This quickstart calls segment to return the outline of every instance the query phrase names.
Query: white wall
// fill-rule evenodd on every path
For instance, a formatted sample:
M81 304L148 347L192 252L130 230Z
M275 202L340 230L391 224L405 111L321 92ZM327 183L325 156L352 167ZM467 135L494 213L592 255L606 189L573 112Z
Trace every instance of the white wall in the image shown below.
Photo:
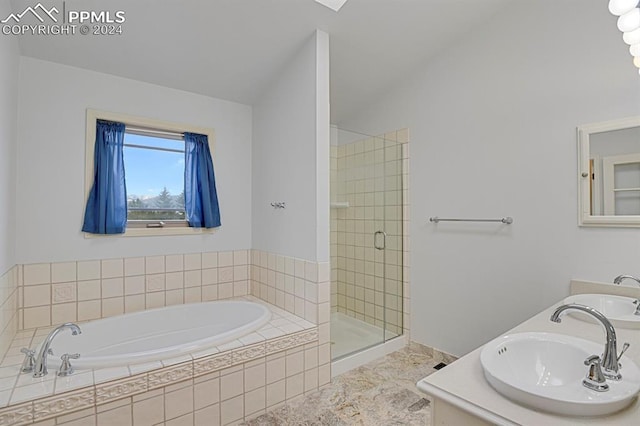
M48 262L130 256L242 249L251 248L251 107L195 94L30 58L22 57L20 70L17 169L17 231L19 236L17 245L17 263ZM80 231L84 212L85 121L87 108L91 108L213 128L217 134L213 155L221 213L222 227L212 235L157 237L114 237L86 239Z
M253 107L253 223L252 228L253 248L314 261L328 262L329 241L329 88L328 35L318 30L293 59L286 65L267 91ZM273 209L271 202L286 202L286 209Z
M575 130L577 125L640 114L640 78L616 27L616 19L608 13L606 0L538 0L513 3L494 19L445 50L402 86L392 91L360 115L337 125L373 134L404 127L410 127L411 279L412 339L457 355L464 354L567 295L570 278L610 281L619 273L640 274L640 231L636 229L590 229L577 227L577 159ZM454 217L514 217L514 225L428 223L429 216Z
M15 252L15 226L16 212L15 208L16 192L16 172L15 163L17 131L18 74L19 60L19 52L17 40L14 36L1 35L0 40L0 276L16 263ZM0 5L0 16L5 17L10 13L11 7L8 0L1 0Z

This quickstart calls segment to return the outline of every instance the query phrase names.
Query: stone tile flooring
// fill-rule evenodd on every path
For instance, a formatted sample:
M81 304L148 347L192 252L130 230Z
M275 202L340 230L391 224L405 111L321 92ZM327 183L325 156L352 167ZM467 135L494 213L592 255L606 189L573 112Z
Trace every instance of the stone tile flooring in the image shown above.
M444 359L442 354L433 354L432 350L416 343L410 343L407 347L334 378L331 384L319 391L269 412L244 424L248 426L325 425L337 426L350 425L372 426L377 425L430 425L430 400L416 388L416 381L436 371L433 366L443 361L449 363L452 359Z

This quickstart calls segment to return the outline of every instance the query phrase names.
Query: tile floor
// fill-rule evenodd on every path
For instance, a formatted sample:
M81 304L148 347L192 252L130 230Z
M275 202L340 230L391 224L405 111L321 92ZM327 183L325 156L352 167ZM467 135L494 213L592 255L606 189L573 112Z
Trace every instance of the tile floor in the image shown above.
M442 354L434 355L431 349L415 343L410 343L407 347L337 377L325 388L245 423L246 426L327 425L335 426L358 425L368 426L381 425L428 425L430 420L430 401L414 386L418 380L436 371L433 366L441 362L451 362L451 359L443 359Z

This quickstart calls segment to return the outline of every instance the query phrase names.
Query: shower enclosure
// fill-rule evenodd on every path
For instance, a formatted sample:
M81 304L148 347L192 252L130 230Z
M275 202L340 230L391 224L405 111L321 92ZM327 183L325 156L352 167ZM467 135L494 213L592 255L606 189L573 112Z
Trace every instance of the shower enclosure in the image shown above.
M331 309L331 348L334 361L385 342L403 333L403 171L404 144L398 141L396 132L379 136L371 136L332 127L331 148Z

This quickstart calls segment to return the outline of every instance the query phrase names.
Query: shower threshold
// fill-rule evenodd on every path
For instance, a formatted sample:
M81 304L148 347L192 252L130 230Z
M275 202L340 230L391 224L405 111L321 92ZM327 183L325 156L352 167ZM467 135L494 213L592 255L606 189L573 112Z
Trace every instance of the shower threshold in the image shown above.
M387 330L383 340L383 329L379 327L338 312L331 313L331 346L332 362L368 348L378 345L398 336L399 335Z

